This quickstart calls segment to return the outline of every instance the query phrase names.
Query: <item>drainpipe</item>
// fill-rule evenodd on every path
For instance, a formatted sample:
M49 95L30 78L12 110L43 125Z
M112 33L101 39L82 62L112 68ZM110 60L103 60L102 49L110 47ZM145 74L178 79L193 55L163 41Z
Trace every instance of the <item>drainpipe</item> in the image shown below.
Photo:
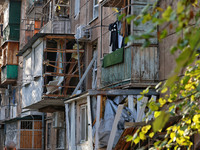
M44 141L45 137L45 113L43 113L42 116L42 149L44 150L45 148L45 139Z

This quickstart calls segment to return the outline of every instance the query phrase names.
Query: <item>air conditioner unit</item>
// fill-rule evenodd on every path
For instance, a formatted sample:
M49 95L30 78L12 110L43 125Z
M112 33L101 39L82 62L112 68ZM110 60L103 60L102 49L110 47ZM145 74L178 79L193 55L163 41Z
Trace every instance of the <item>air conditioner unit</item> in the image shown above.
M92 30L88 29L86 25L81 25L77 27L75 37L77 40L83 41L87 41L91 39L91 31Z
M53 115L53 128L63 128L64 126L64 112L54 112Z

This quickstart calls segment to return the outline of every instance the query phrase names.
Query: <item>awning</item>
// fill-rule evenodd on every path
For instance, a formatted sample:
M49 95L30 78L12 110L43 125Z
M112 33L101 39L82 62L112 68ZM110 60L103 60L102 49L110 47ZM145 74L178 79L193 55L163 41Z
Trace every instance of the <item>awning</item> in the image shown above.
M54 112L58 109L59 110L63 110L59 108L64 107L64 101L63 99L55 98L44 98L40 101L38 101L38 102L28 106L22 109L38 110L42 112Z

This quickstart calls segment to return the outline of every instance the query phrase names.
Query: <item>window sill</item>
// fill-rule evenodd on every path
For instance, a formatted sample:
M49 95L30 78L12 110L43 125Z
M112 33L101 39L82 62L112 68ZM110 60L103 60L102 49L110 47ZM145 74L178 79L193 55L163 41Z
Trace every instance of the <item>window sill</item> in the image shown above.
M94 18L88 23L89 25L93 22L98 19L98 16Z

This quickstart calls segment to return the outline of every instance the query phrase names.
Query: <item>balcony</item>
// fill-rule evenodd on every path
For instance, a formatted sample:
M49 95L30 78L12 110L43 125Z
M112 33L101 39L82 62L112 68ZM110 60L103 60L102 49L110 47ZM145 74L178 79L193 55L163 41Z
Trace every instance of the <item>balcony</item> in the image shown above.
M159 63L158 48L153 46L148 48L142 49L138 46L130 46L126 48L125 48L122 54L116 54L116 56L115 56L111 53L106 56L109 57L120 57L117 55L122 55L121 57L122 61L115 64L112 63L112 62L105 67L102 67L101 78L101 86L104 87L120 87L118 86L127 87L144 87L152 85L156 85L156 83L158 83L159 76L158 75ZM117 51L113 52L113 53L117 53ZM105 56L104 58L103 62L104 60L105 62Z
M74 34L54 34L38 33L33 36L28 44L20 51L18 55L23 57L23 72L22 103L22 108L27 109L37 110L45 112L53 112L57 110L61 110L64 108L64 104L63 99L68 96L72 94L77 85L79 80L77 48L76 42L74 38ZM80 47L80 67L83 72L83 60L84 50Z
M2 67L1 76L1 84L11 84L15 83L18 77L18 65L7 65Z
M60 19L50 20L41 28L40 33L47 33L62 34L69 34L71 31L71 26L70 19L68 18L58 18Z
M21 1L9 1L9 4L7 9L5 10L4 15L3 33L3 37L4 41L12 40L17 41L19 41L20 25L21 9Z
M0 121L3 121L16 118L17 116L17 105L9 105L11 106L7 105L5 106L1 106L0 109Z

